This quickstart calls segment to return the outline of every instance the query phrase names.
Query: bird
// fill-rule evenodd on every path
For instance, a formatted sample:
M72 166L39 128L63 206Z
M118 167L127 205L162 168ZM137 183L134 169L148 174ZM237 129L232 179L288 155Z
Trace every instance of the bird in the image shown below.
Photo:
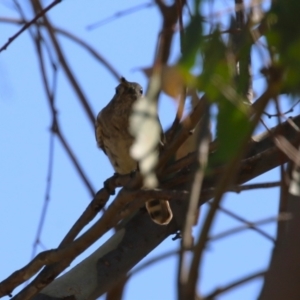
M123 77L121 77L120 84L116 87L114 96L111 100L97 115L95 127L95 134L98 147L106 154L114 170L118 174L127 174L132 172L138 170L138 162L131 157L130 153L130 149L134 141L134 137L129 133L129 119L132 112L132 107L135 102L143 96L143 90L140 84L128 81ZM153 199L146 202L145 206L151 218L156 224L163 225L169 224L173 216L168 200ZM162 136L163 132L161 128Z

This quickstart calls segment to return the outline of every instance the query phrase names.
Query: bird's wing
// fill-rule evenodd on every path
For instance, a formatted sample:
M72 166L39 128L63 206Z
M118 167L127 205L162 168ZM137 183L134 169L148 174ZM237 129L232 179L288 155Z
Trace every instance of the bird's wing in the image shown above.
M159 119L158 120L160 127L160 132L161 130L160 137L159 147L159 151L160 153L163 149L166 143L166 139L165 134L163 130L162 126Z
M95 135L98 147L102 149L105 154L107 155L103 141L102 136L102 128L100 118L100 113L99 113L96 119L95 128Z

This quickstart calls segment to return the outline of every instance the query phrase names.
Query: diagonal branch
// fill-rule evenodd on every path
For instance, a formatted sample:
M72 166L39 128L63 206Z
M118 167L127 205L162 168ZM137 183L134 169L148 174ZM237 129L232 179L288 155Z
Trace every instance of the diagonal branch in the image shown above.
M74 89L90 121L93 128L94 128L95 120L95 116L88 101L83 92L79 84L70 68L62 49L54 32L53 27L49 20L48 20L47 16L43 16L44 23L56 52L58 58L64 71L65 71L66 75ZM31 1L32 6L34 11L41 10L43 10L39 1L34 1L34 3Z
M111 249L106 255L102 256L103 261L114 268L98 269L104 271L101 276L98 274L100 285L99 289L104 292L107 287L120 278L131 268L164 239L182 227L184 223L185 213L187 209L187 201L171 201L172 209L174 213L174 219L169 226L160 226L153 224L149 218L145 218L145 214L142 210L136 214L133 219L123 225L118 232L125 228L126 236L131 237L124 245L120 243L119 247ZM45 262L49 263L59 260L62 261L32 285L30 297L50 281L68 265L74 256L83 251L92 241L97 239L100 235L113 225L116 213L122 209L127 201L133 200L129 193L122 190L115 202L111 205L103 216L91 229L76 240L72 246L65 247L60 251L49 252L51 255L42 254L39 258L39 266L42 266ZM268 132L261 140L255 143L252 147L263 150L259 153L242 161L240 165L240 171L236 184L240 184L252 179L287 161L287 156L283 161L279 155L280 151L265 140L272 140L273 136ZM8 278L0 284L0 295L6 295L10 293L14 287L18 285L16 280L22 278L22 281L28 279L25 275L15 277L19 274L12 274L13 278ZM208 201L213 196L209 189L215 184L214 180L206 179L200 199L200 205ZM293 145L297 138L297 133L290 129L289 140ZM180 185L176 184L176 176L182 176L189 177L185 173L178 172L173 181L177 189L180 189ZM154 236L153 240L147 238L147 243L141 247L140 241L149 236ZM130 179L130 175L120 177L124 185ZM285 126L291 129L290 125L286 122L281 125L281 132L286 131ZM292 120L299 126L300 124L300 115ZM127 249L128 242L132 245L129 252L124 253L122 249ZM141 228L140 237L134 238L136 233L137 228ZM121 257L125 265L120 264L120 260L116 260L115 257ZM136 255L133 259L132 250L138 251ZM24 294L14 299L25 299ZM117 179L113 179L115 184L122 183ZM102 193L103 197L108 196L107 191ZM89 206L88 210L93 210L93 206ZM182 194L180 199L187 199ZM95 214L87 211L86 215ZM127 263L128 255L132 258ZM118 272L114 274L115 268L118 268ZM279 130L278 125L273 131ZM148 196L154 196L150 191ZM34 286L39 282L38 287ZM170 185L169 180L166 185ZM255 149L251 152L256 153ZM218 173L222 172L219 168ZM114 184L108 184L109 187ZM137 193L143 193L138 190ZM166 196L164 193L160 196ZM135 248L144 248L138 250ZM134 194L136 196L140 194Z
M32 20L24 24L24 25L16 34L9 38L7 42L0 48L0 52L7 49L8 46L21 34L33 24L36 23L39 18L43 16L51 9L63 0L55 0L45 8L43 9L38 13L36 15Z

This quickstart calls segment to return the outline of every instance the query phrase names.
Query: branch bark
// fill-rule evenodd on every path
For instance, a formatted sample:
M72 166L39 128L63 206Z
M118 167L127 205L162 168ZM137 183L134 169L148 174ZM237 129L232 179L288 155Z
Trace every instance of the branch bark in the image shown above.
M185 214L187 210L187 201L182 201L178 199L171 202L172 209L174 214L174 220L167 226L159 226L153 223L145 214L143 210L137 212L132 219L122 225L114 236L97 250L93 255L94 262L97 261L97 270L92 274L93 278L88 283L94 282L94 285L89 286L86 282L83 286L81 281L91 275L91 268L82 268L88 265L88 260L92 261L91 256L67 273L57 279L32 299L39 300L45 295L61 298L67 296L76 295L76 299L94 299L105 292L119 280L121 280L131 268L162 242L162 241L182 228L185 218ZM277 126L270 131L263 134L255 138L253 142L249 145L250 149L248 153L255 153L241 161L239 173L235 184L240 184L252 179L288 161L287 156L282 156L280 150L276 148L273 142L274 133L279 132L285 135L292 144L296 143L297 139L297 134L287 121L281 125ZM206 178L203 184L203 189L199 201L199 206L212 198L214 184L219 173L222 173L222 168L217 168L211 178ZM184 187L189 181L188 171L182 169L174 178L165 182L166 186L174 185L179 189L184 189ZM300 115L292 120L300 127ZM89 298L84 298L79 294L85 292L89 294ZM190 155L182 159L187 161L194 155ZM80 271L80 279L76 275ZM178 185L178 178L180 178L180 185ZM82 289L77 290L76 287L82 287ZM194 164L192 159L189 164Z

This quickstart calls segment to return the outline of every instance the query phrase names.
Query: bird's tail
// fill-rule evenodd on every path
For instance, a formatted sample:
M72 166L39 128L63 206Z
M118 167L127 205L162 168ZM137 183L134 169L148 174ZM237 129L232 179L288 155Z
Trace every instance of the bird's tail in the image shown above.
M173 214L169 204L169 201L165 200L157 200L153 200L147 201L145 205L148 212L150 216L154 222L160 225L165 225L169 224L173 216Z

